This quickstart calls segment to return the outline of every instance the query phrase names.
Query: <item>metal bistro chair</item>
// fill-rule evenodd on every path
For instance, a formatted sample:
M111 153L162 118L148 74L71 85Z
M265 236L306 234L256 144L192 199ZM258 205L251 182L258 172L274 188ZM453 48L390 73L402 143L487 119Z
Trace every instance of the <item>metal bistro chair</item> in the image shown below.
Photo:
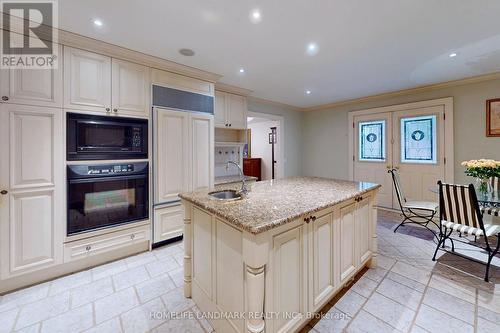
M468 257L454 251L454 245L453 238L450 237L453 231L463 234L479 237L484 236L488 258L484 280L488 283L488 278L490 265L493 258L498 252L500 245L500 225L488 224L483 224L483 216L480 209L474 187L471 183L468 187L464 185L445 184L439 181L440 225L440 234L438 243L432 260L435 261L437 252L440 246L444 244L447 239L450 239L452 246L452 253L477 262L475 258ZM497 236L497 243L495 249L490 248L490 239Z
M494 216L500 216L500 207L481 207L481 213L486 214ZM491 180L491 185L493 189L494 193L499 193L500 183L500 177L492 177Z
M436 202L420 201L415 201L407 200L402 189L399 176L397 169L392 169L387 172L391 174L403 218L404 217L403 221L393 230L396 232L400 226L411 223L420 225L424 227L434 234L437 240L438 238L437 233L428 227L428 223L433 223L438 229L439 227L433 219L437 212L438 205Z

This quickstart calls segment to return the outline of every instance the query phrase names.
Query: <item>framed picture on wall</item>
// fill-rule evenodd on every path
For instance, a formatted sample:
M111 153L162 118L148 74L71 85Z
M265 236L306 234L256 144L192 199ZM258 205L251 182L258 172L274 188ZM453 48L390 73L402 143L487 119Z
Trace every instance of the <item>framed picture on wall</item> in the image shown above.
M491 137L500 137L500 98L495 99L487 100L486 105L486 136Z

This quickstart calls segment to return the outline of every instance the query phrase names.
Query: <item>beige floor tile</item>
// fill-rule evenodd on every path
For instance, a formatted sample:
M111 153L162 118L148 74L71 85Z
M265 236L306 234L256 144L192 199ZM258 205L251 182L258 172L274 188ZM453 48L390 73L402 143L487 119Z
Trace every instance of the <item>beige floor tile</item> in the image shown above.
M70 301L69 292L65 292L45 298L33 303L28 304L22 307L16 325L16 330L29 326L33 324L58 315L69 310L69 305Z
M103 278L111 276L127 270L127 266L125 260L125 259L121 260L120 260L99 266L95 267L96 268L91 269L92 276L94 281L99 280Z
M347 314L350 316L354 316L356 313L363 305L366 300L366 298L362 296L351 290L349 290L335 303L335 307L342 312Z
M167 273L165 275L150 279L136 285L135 288L137 292L140 302L143 303L147 302L168 292L176 288L173 282Z
M428 283L431 274L427 271L399 261L392 267L391 271L400 275L404 276L408 278L416 281L425 285Z
M413 333L428 333L430 332L416 325L414 325L411 330L410 332Z
M20 330L15 331L15 333L39 333L40 331L41 323L36 323L36 324L26 327Z
M489 310L481 306L478 306L478 317L480 317L493 322L499 322L500 324L500 313L497 313Z
M381 283L377 288L377 292L413 310L417 310L421 300L423 296L423 293L394 281L390 279L386 278Z
M434 308L446 313L451 316L469 323L474 325L474 304L468 302L456 297L446 293L444 293L433 288L428 288L423 299L423 303Z
M477 329L477 333L489 333L500 332L500 322L492 322L482 318L478 318Z
M140 266L135 268L129 269L125 271L112 276L113 284L116 291L122 290L147 280L150 278L144 266Z
M153 252L156 257L160 260L164 259L165 258L171 258L173 254L178 253L183 253L183 248L179 246L179 243L173 243L175 244L170 244L159 248L154 250Z
M419 310L416 319L415 323L419 326L430 332L449 333L473 333L474 331L473 326L455 318L448 315L442 312L423 304Z
M161 299L159 297L140 306L132 308L132 309L120 315L123 327L125 333L140 333L147 332L168 320L163 314L166 313L166 309ZM162 314L157 316L152 315L152 313Z
M155 277L167 273L172 270L180 268L180 266L175 259L174 259L170 257L166 257L161 260L153 262L146 264L146 268L148 271L151 277Z
M49 295L53 295L90 283L92 280L91 270L87 270L69 275L52 281L50 288Z
M408 332L412 323L413 319L415 315L415 311L405 307L398 303L378 293L374 293L369 299L363 308L367 312L380 319L399 330L404 332Z
M182 312L187 310L195 305L191 298L185 298L183 292L183 288L177 288L165 294L161 297L168 311L173 312Z
M3 296L0 302L0 312L2 312L13 309L19 306L37 301L47 297L49 290L50 286L50 282L44 283L30 287L17 291L7 294Z
M93 326L93 311L92 304L88 304L83 306L64 313L57 316L49 319L42 322L41 329L41 333L57 333L76 332L80 332L89 328Z
M214 332L214 330L206 318L205 319L197 306L192 307L192 311L196 314L196 318L197 318L200 324L205 331L205 332L210 333Z
M182 267L173 270L168 273L176 286L177 287L183 287L184 285L184 271Z
M121 333L122 331L120 321L121 320L117 317L114 318L109 320L98 325L93 327L85 332L86 333Z
M475 303L476 295L476 288L469 286L457 281L445 277L438 274L434 274L429 282L429 286L442 292L444 292L464 300L471 303Z
M363 276L350 287L350 289L361 295L365 297L369 297L378 284L374 281L364 276Z
M95 301L94 305L95 309L95 315L96 323L98 324L108 320L118 315L131 309L139 304L136 294L133 288L128 288Z
M380 333L401 332L386 323L363 310L361 310L359 314L353 319L350 325L346 328L346 332L353 333Z
M352 318L348 315L342 312L334 307L329 310L323 317L323 318L318 321L313 329L319 333L330 333L341 332L348 325Z
M6 311L0 313L0 333L10 332L13 329L19 310L18 308L14 308L14 309Z
M482 290L478 290L478 305L483 307L491 311L498 313L500 313L500 294L496 294L491 292L487 292Z
M186 333L205 333L203 329L197 320L193 318L183 319L182 320L176 319L171 319L166 322L160 326L151 331L157 333L177 333L181 332Z
M377 266L387 270L390 270L395 263L396 261L395 259L387 257L382 255L378 255L377 258Z
M423 293L426 287L425 285L421 283L403 276L398 274L391 271L387 274L386 278L401 284L405 286Z
M75 288L70 291L71 295L71 307L75 308L80 306L94 301L100 298L106 297L114 292L112 284L111 277L107 277L100 280L89 283L78 288Z
M140 254L126 258L125 261L126 259L127 266L129 269L141 266L158 260L157 258L153 252L145 252Z
M382 268L378 267L372 269L368 269L365 273L364 276L369 278L375 281L376 282L380 282L386 275L388 271Z

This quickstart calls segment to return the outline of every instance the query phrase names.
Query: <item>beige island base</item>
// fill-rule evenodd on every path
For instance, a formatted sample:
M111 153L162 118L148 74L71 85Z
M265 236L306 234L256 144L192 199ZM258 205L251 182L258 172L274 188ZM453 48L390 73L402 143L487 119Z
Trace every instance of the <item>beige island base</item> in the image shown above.
M242 200L230 202L221 201L211 198L208 190L181 194L185 212L184 261L185 296L193 299L217 332L294 332L299 330L364 266L375 267L377 247L375 202L379 185L374 184L317 178L300 177L253 183L249 188L249 192Z

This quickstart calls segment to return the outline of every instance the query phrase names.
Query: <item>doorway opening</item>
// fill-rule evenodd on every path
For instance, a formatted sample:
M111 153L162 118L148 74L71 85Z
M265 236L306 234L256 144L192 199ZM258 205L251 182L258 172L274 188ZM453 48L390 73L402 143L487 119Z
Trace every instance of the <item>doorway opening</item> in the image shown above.
M247 143L244 153L244 174L254 176L261 180L279 179L284 177L283 138L283 118L279 116L267 114L249 112L247 119Z

